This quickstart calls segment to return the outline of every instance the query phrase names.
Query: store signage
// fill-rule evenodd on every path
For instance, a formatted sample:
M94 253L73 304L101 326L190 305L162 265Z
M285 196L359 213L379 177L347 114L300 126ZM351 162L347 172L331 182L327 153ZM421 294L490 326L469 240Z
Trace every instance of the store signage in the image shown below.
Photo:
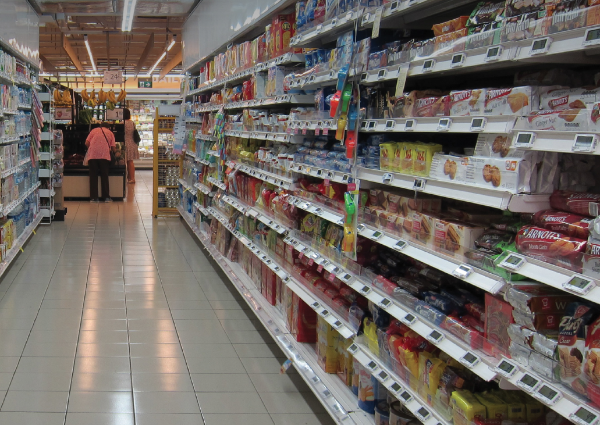
M122 71L104 71L104 84L114 85L117 84L122 84L123 82L123 76Z
M139 78L138 81L138 88L151 88L153 87L151 78Z
M107 109L106 114L106 119L111 121L122 120L123 120L123 109L117 109L111 110Z
M72 120L72 109L70 108L55 108L54 115L54 119L57 120Z

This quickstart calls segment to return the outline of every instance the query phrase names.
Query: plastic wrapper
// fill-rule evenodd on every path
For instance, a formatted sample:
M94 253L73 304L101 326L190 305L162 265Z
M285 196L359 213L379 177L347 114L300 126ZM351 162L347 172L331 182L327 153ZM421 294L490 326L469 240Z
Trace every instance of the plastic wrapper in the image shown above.
M594 217L598 216L600 201L600 194L565 191L555 191L550 198L550 203L551 207L558 210L567 211L582 215Z
M419 299L415 297L407 291L400 288L395 288L392 294L393 297L404 305L414 310L416 306L419 301Z
M539 227L543 228L581 239L587 239L589 235L589 229L592 219L584 216L566 212L554 210L544 210L534 214L534 224Z
M519 252L539 260L560 266L576 272L581 272L583 265L583 253L585 252L587 241L581 239L564 236L559 233L533 226L525 226L518 233L516 239L516 245Z
M505 300L511 304L516 309L528 314L535 313L560 313L564 312L569 302L573 301L577 299L574 295L569 295L561 291L558 291L548 286L535 283L531 285L523 284L517 284L508 288L505 293Z
M494 22L502 22L504 16L505 6L505 2L481 1L483 2L478 3L476 7L471 14L466 25L471 27Z
M462 341L469 345L470 348L475 349L481 349L483 342L483 333L469 326L459 319L454 317L448 316L441 325L442 328L447 330Z
M446 315L439 311L435 308L428 304L422 301L416 302L415 310L417 313L432 323L437 326L441 326L446 319Z
M552 89L542 92L540 96L540 109L547 110L585 109L586 108L591 108L599 99L600 88L559 88L557 89Z
M542 377L550 380L554 380L554 371L556 367L556 361L551 358L544 355L538 352L532 351L530 357L530 367Z
M524 313L518 310L513 310L513 317L516 324L541 332L554 331L558 330L558 328L562 314L560 313L555 314L553 313L545 314L541 313Z
M511 323L508 328L508 334L512 342L516 342L524 346L529 346L532 340L535 333L534 331L525 327L515 323Z
M525 366L529 366L529 361L531 353L531 350L526 347L519 344L515 342L511 342L509 347L509 351L511 358L515 360L521 364Z
M531 340L531 347L537 352L547 357L554 358L558 344L556 337L547 336L543 334L539 333L534 333Z
M468 16L460 16L460 17L441 23L433 25L432 29L435 36L439 36L445 34L451 33L465 28L469 18Z

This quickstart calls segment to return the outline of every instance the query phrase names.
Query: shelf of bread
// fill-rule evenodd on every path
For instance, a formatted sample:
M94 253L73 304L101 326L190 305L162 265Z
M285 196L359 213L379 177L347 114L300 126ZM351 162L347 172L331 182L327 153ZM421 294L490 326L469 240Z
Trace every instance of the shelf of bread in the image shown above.
M318 363L316 353L310 345L297 342L292 335L288 333L281 313L267 301L239 265L228 260L220 254L195 224L192 217L179 206L179 211L191 229L225 273L276 342L336 422L341 425L372 425L372 417L366 415L351 413L356 403L356 397L344 383L334 374L325 373ZM240 241L245 242L243 236Z
M294 196L290 198L290 202L296 207L308 212L316 215L326 220L338 225L343 225L344 223L345 214L331 209L323 205Z
M472 203L514 212L532 213L549 208L549 195L545 194L537 195L512 193L507 191L503 191L501 187L494 189L493 181L489 184L489 188L475 186L471 184L437 180L430 177L421 177L362 167L358 167L358 179L419 192ZM480 180L484 182L484 176Z
M448 421L436 413L436 411L423 400L416 390L415 392L408 383L386 365L363 344L355 342L348 349L355 359L367 369L382 384L412 413L425 425L451 425L453 421Z
M447 274L458 277L462 280L472 285L492 294L497 294L505 287L506 283L504 279L498 276L467 264L462 257L454 257L444 253L436 251L414 241L406 239L368 225L363 224L358 227L358 234L378 243L431 266ZM431 233L435 229L430 229Z
M510 132L513 128L516 118L517 117L505 115L507 116L477 116L405 118L380 119L374 120L368 119L361 122L360 130L362 133L379 132L386 132L445 133L488 133L505 134Z

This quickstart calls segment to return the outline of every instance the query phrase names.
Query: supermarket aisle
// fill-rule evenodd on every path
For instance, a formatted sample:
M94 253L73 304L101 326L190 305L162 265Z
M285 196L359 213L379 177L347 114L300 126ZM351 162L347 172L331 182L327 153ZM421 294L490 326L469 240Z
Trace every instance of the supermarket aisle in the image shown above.
M67 221L41 228L0 284L0 425L96 425L182 425L243 423L247 425L312 425L333 423L319 402L292 368L286 376L279 373L282 354L246 307L220 278L178 218L156 220L151 217L151 172L138 172L134 195L126 201L109 204L68 203Z

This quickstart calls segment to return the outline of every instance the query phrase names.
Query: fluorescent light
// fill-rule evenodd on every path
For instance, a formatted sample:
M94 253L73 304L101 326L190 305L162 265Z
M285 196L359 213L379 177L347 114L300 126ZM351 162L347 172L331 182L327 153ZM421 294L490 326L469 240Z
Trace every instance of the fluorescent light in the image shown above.
M158 65L165 57L167 53L166 51L162 53L162 54L157 61L149 71L147 74L147 77L151 77L152 75L152 73Z
M175 44L176 42L176 35L173 35L173 37L171 41L171 42L167 48L167 51L170 51Z
M88 39L88 35L84 35L84 40L86 47L92 66L94 73L97 73L97 70L92 53Z
M128 32L132 30L132 26L134 15L137 0L125 0L123 9L122 28L122 32Z

